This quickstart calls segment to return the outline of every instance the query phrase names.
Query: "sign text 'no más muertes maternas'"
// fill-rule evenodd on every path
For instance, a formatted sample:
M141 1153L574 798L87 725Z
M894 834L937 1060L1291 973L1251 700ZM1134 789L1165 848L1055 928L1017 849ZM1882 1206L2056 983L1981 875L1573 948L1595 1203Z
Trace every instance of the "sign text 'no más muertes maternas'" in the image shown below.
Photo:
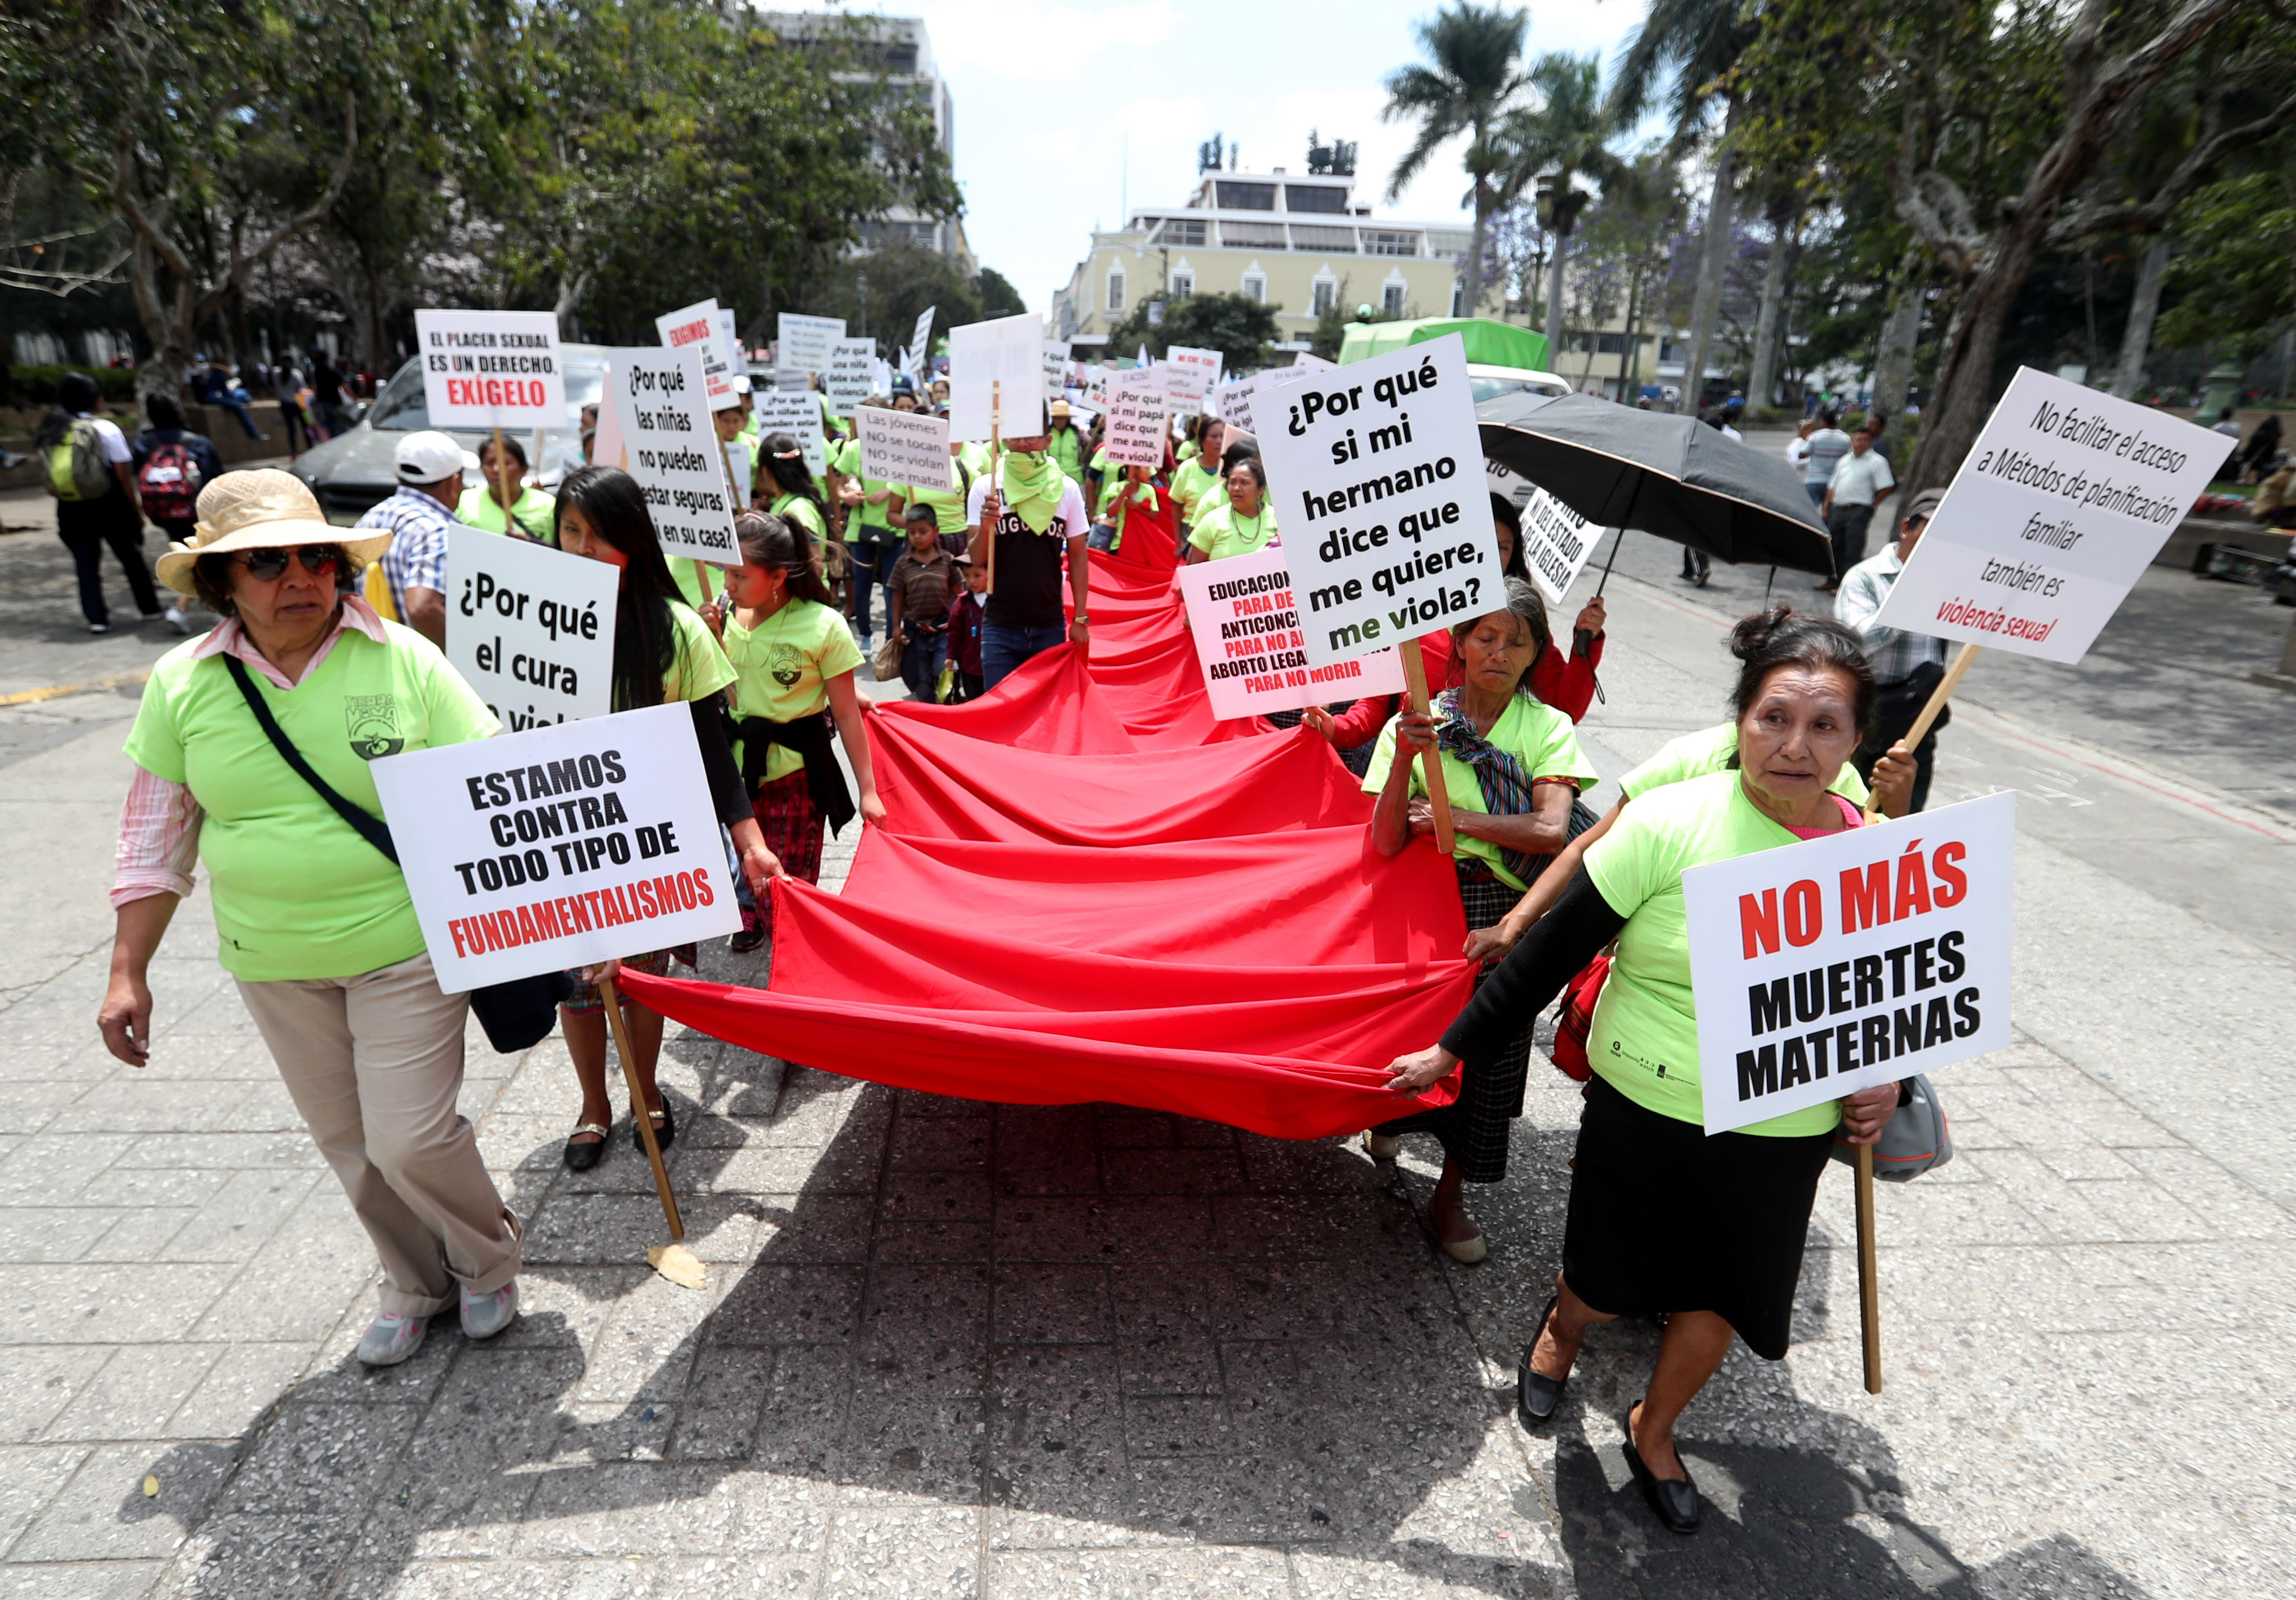
M450 662L511 731L605 715L611 704L611 674L619 569L528 541L458 524L448 535L447 654Z
M1338 700L1398 693L1404 687L1401 663L1393 649L1321 667L1310 667L1301 648L1300 619L1282 548L1270 546L1249 554L1183 567L1179 575L1193 637L1215 717L1224 720L1297 709Z
M2015 795L2007 792L1688 869L1682 875L1698 1031L1698 1064L1706 1132L1724 1132L2002 1047L2009 1044Z
M627 470L643 490L664 553L730 567L741 564L733 523L734 510L719 440L705 399L704 348L690 343L681 348L634 348L612 350L609 356L609 399L622 409L619 423Z
M1258 434L1297 593L1303 598L1303 644L1310 663L1320 666L1366 653L1502 607L1504 587L1484 481L1482 452L1461 338L1455 334L1303 379L1267 396L1256 407Z
M446 993L622 957L734 931L741 921L687 705L679 702L386 758L372 767L429 952Z
M470 430L564 428L569 421L556 317L551 313L418 309L415 314L428 414L431 427Z
M2123 401L2030 368L2021 368L1956 474L1874 620L1892 628L2069 663L2079 661L2144 570L2221 466L2234 441L2150 407Z

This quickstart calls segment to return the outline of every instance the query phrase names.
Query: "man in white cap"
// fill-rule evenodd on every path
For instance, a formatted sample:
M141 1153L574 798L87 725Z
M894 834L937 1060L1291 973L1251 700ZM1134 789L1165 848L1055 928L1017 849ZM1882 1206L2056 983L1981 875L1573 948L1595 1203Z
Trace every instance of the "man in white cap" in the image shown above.
M463 489L463 449L450 436L434 430L409 433L396 447L395 460L398 487L391 496L371 508L357 523L357 529L386 530L393 537L380 563L399 619L442 649L445 645L447 568L449 532L457 525L455 511Z

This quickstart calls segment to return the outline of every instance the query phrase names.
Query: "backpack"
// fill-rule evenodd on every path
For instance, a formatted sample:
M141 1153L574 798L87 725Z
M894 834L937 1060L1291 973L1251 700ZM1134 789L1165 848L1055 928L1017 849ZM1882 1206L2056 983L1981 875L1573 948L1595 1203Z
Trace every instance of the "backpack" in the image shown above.
M183 442L160 445L152 450L137 474L136 481L140 498L146 515L156 521L189 520L195 516L195 504L201 476L197 463Z
M90 419L73 419L62 436L47 452L45 486L54 499L75 503L100 499L108 490L113 477L104 458L97 430Z

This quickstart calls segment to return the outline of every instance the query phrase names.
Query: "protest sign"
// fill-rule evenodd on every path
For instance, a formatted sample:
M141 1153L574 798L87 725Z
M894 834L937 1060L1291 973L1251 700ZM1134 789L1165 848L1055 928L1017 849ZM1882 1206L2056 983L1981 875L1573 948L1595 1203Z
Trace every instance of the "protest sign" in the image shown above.
M1550 604L1560 606L1587 562L1603 530L1543 490L1533 486L1521 507L1522 552L1526 569Z
M862 478L938 490L955 488L956 479L948 448L949 424L946 419L922 413L907 413L884 408L864 408L856 416Z
M2078 661L2218 469L2235 441L2147 406L2113 398L2030 368L2021 368L1967 455L1875 619L1876 624L2067 663ZM1898 502L1884 500L1882 518L1893 521Z
M787 393L811 392L811 374L804 371L778 368L774 373L773 390Z
M738 378L747 376L748 358L739 335L736 314L732 308L720 307L718 316L720 331L725 345L732 375Z
M842 318L781 314L777 323L778 339L777 366L782 372L797 371L824 375L829 371L832 344L846 336L846 324Z
M1534 488L1529 480L1505 466L1490 460L1485 459L1486 482L1490 490L1506 499L1519 510L1528 499Z
M1309 668L1300 649L1300 620L1282 548L1267 547L1250 554L1183 567L1179 574L1192 634L1216 718L1234 719L1344 699L1399 693L1404 685L1402 669L1393 648L1320 668Z
M620 419L627 469L644 492L664 553L729 567L742 564L733 526L735 507L711 413L705 404L703 364L709 352L723 353L713 337L669 349L636 348L611 352L607 398L623 408Z
M712 413L738 406L738 398L732 386L733 367L728 359L718 305L713 298L657 318L658 335L663 346L675 349L692 348L699 353L702 365L703 390L708 411Z
M870 396L875 361L875 346L873 339L840 339L831 342L826 373L826 390L831 410L840 416L852 416Z
M916 318L908 349L913 351L921 370L931 356L931 342L937 307L930 307Z
M1221 420L1230 427L1256 433L1254 406L1261 396L1272 390L1302 381L1311 374L1297 367L1267 369L1229 384L1222 385L1214 396Z
M1198 413L1204 408L1204 401L1211 387L1218 382L1225 359L1223 351L1169 346L1163 362L1159 364L1167 372L1168 393L1175 410Z
M507 430L567 427L569 420L556 318L552 313L418 309L414 315L430 426L442 429Z
M597 464L621 467L626 447L622 408L615 400L614 359L623 352L610 350L603 380L594 431L588 444L588 462Z
M1152 374L1125 373L1115 376L1109 384L1107 426L1103 439L1109 465L1160 467L1164 457L1167 403L1161 384L1155 382Z
M1484 460L1461 339L1452 335L1290 384L1263 409L1258 433L1292 575L1306 601L1304 649L1311 664L1324 667L1496 609L1504 602L1498 552L1482 480L1473 471Z
M1324 372L1336 370L1338 363L1306 351L1295 353L1293 366L1308 373Z
M448 661L511 731L603 716L610 708L618 569L531 542L458 524L448 533L447 652Z
M819 398L810 390L775 390L753 394L753 403L762 439L778 431L791 434L800 443L808 474L818 477L826 473L826 454Z
M1046 397L1048 400L1064 398L1067 385L1070 359L1068 341L1047 338L1041 346Z
M1024 314L955 327L949 332L951 437L966 440L1041 436L1046 432L1043 373L1043 319L1039 314Z
M590 964L728 933L740 927L740 916L688 706L674 703L383 758L371 767L440 989L449 994L533 974Z
M1698 1036L1699 1071L1706 1132L1724 1132L2009 1045L2015 796L2007 792L1685 870L1682 877Z

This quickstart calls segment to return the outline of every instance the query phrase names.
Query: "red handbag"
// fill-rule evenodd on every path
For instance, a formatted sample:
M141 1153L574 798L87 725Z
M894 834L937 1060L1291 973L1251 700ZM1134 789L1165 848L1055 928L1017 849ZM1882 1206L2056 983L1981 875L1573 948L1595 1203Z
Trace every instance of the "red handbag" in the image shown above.
M1598 955L1565 986L1554 1041L1549 1054L1553 1064L1572 1080L1584 1083L1591 1079L1591 1067L1587 1050L1593 1014L1610 967L1610 956Z

